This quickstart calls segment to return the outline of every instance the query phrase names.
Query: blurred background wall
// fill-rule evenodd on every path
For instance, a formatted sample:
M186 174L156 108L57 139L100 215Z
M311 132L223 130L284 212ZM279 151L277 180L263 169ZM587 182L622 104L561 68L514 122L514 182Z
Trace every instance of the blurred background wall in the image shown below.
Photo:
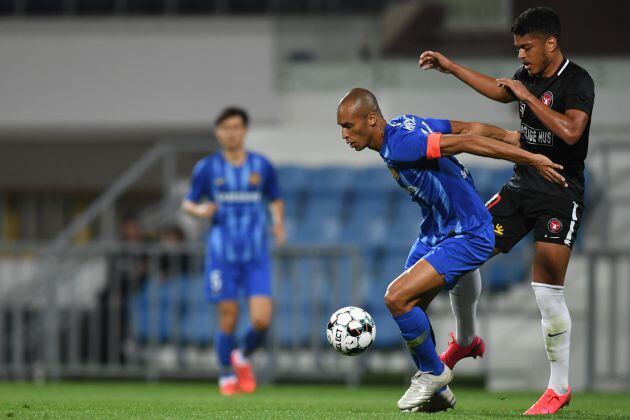
M448 75L419 70L416 58L425 49L439 50L474 69L498 77L511 77L518 65L509 28L515 16L531 5L550 5L560 14L563 26L561 44L567 57L586 68L595 80L596 98L591 134L588 214L569 270L569 303L574 315L573 373L578 386L600 386L603 375L617 371L614 386L629 386L630 315L620 299L629 293L626 279L630 220L628 205L630 75L630 30L623 20L630 8L622 2L491 0L460 1L118 0L0 0L0 280L3 316L0 347L1 375L8 377L133 374L158 376L179 371L191 376L216 373L210 348L214 318L212 308L185 291L198 287L204 226L181 215L177 209L194 162L215 148L210 126L216 113L226 105L244 105L254 118L248 144L280 166L280 181L286 196L290 247L278 252L276 280L282 289L321 287L317 302L280 295L277 317L304 320L314 332L302 338L293 326L277 333L265 357L269 380L287 373L281 369L302 352L304 369L316 380L318 368L308 360L314 352L333 372L340 362L321 347L322 320L339 305L352 301L373 311L383 336L374 354L364 358L371 372L404 372L409 363L380 300L386 285L399 272L417 229L417 213L387 175L376 153L351 153L341 140L334 114L339 98L353 86L368 87L377 94L386 117L406 113L463 120L479 120L512 129L518 128L517 106L491 103ZM531 242L525 241L514 253L488 265L484 277L487 286L482 316L491 351L483 363L465 362L461 371L484 378L491 387L543 387L547 364L540 337L537 309L529 286ZM510 175L509 164L463 156L462 161L472 167L482 198L488 199ZM452 325L446 298L435 303L436 328L445 337ZM340 302L328 297L332 290L345 290ZM505 337L516 329L523 337L508 342ZM595 362L595 351L606 352L606 362ZM359 189L354 180L367 178L371 183ZM589 340L595 325L602 340Z

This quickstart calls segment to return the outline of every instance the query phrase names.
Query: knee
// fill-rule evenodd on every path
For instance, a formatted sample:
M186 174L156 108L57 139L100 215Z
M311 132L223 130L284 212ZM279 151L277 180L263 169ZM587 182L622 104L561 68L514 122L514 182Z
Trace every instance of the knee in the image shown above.
M393 288L389 287L384 297L385 304L391 314L395 316L400 315L407 312L411 310L411 306L403 296Z
M269 327L270 323L270 317L264 316L254 316L256 317L252 317L251 322L252 328L257 331L260 332L266 331Z
M222 331L228 334L230 334L234 332L236 328L238 317L236 312L221 312L219 316L219 326Z

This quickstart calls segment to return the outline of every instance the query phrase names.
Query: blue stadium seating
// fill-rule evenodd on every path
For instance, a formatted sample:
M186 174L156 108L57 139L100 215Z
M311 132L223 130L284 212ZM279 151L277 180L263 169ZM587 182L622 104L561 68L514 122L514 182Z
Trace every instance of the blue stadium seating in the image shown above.
M321 330L313 331L300 327L310 324L315 315L323 325L334 310L354 302L363 306L372 314L378 327L376 347L391 348L401 345L398 331L382 301L388 283L402 272L409 248L417 237L421 214L420 210L396 184L387 170L382 166L357 169L333 166L311 169L295 166L278 167L278 174L285 201L289 244L350 245L358 247L363 263L360 285L353 288L348 281L337 282L333 280L352 278L349 262L334 264L324 259L295 261L294 267L279 270L275 290L276 326L281 346L300 346L325 339ZM178 335L184 343L205 345L211 342L216 328L216 309L205 300L203 280L200 275L160 281L150 281L130 300L133 336L140 342L166 342ZM532 249L530 237L524 239L507 255L498 255L482 267L484 290L491 293L508 290L512 285L525 279L529 272ZM481 198L485 201L495 194L510 177L512 167L496 169L473 167L471 171ZM241 333L248 323L245 304L238 324Z

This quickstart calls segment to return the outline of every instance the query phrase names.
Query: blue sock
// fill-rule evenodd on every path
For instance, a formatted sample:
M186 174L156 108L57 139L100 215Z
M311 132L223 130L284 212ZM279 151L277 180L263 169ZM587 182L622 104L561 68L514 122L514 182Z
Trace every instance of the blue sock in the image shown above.
M231 352L236 348L236 342L233 334L227 334L219 329L216 334L215 339L215 347L218 357L221 372L219 376L223 377L233 375L233 371L230 359Z
M254 328L250 326L244 338L243 354L246 358L253 353L263 342L266 335L266 330L260 331L255 330Z
M419 370L433 374L438 375L442 373L444 366L439 357L435 349L435 345L431 337L431 328L429 320L424 311L418 307L415 307L407 313L393 317L400 329L403 337L407 342L407 346Z

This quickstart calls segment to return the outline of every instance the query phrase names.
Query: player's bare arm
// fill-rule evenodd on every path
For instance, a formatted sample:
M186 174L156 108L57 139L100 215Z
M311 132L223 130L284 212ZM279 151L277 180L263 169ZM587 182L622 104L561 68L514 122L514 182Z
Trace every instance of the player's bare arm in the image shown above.
M558 112L547 106L530 92L521 81L505 78L496 79L497 86L501 86L509 88L520 101L525 103L542 123L557 136L570 145L575 144L581 137L589 121L589 115L582 111L575 109L569 109L564 114Z
M283 200L273 200L269 205L269 207L272 219L272 233L274 236L276 243L276 245L281 246L285 244L286 240L286 233L284 225L284 204Z
M520 141L521 133L518 131L512 131L488 124L477 122L464 122L452 120L450 121L451 127L451 134L475 134L504 142L520 148Z
M192 216L203 219L211 219L217 211L217 206L215 203L211 202L196 203L190 200L184 200L182 203L182 209Z
M477 91L485 96L498 102L507 103L514 101L514 97L505 89L496 84L496 78L485 75L463 66L449 59L441 53L433 51L424 51L420 56L419 61L419 65L423 70L434 69L447 74L451 74Z
M544 155L534 154L506 143L497 141L492 139L473 134L461 134L459 135L442 135L440 141L440 152L442 156L453 155L460 153L468 153L480 156L506 160L519 164L532 166L548 181L567 186L565 178L556 171L563 169L562 165L553 162Z

